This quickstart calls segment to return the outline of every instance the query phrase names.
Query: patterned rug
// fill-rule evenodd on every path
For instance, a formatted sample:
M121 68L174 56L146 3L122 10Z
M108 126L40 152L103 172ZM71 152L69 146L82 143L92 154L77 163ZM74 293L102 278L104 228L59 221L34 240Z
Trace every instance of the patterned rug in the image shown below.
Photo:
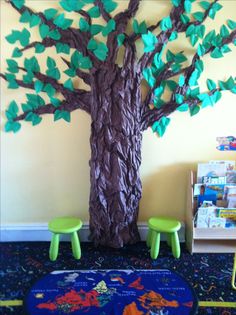
M196 315L197 303L197 299L195 294L188 282L176 273L168 270L105 270L87 271L81 270L79 271L55 271L42 278L32 288L26 299L26 309L28 314L33 315L43 315L68 314L75 315L79 314L116 315Z
M173 270L185 278L195 290L198 300L208 302L199 306L197 315L236 315L236 291L232 290L231 285L231 279L233 264L233 254L196 254L190 255L186 249L185 244L181 244L181 255L180 259L174 259L169 248L164 242L161 242L160 254L156 260L150 259L150 253L144 242L118 249L114 249L102 247L95 248L91 243L82 243L82 256L80 260L75 260L72 255L71 246L70 242L61 242L60 246L58 259L54 262L50 261L48 256L49 242L21 242L17 243L0 243L1 264L0 271L0 315L27 315L22 306L13 306L16 305L21 305L31 287L41 278L51 272L57 270L70 270L127 269L131 270L142 269L148 269L152 270L165 269ZM220 302L219 307L215 307L215 302Z

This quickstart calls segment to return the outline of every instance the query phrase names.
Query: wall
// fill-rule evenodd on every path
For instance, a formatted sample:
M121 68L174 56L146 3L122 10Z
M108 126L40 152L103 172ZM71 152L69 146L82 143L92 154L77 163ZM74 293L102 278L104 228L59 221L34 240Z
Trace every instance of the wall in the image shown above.
M89 140L90 130L90 117L85 113L79 110L72 113L72 121L69 125L63 121L53 122L53 117L45 116L39 126L33 127L27 123L23 123L21 131L15 135L1 132L1 224L16 224L40 222L46 222L53 217L60 215L79 215L83 220L88 221L89 175L88 163L90 156ZM140 209L139 221L145 221L149 216L157 214L169 214L183 220L185 208L187 174L190 169L196 169L197 162L203 162L212 159L236 159L236 152L220 152L216 150L216 136L236 135L235 123L236 111L236 95L226 92L219 103L213 108L207 108L191 119L187 113L176 113L171 116L172 121L164 137L160 139L149 130L144 133L142 153L143 159L141 174L143 185L143 196ZM1 71L5 71L5 59L10 58L13 46L8 44L4 39L12 30L22 26L18 22L19 15L1 0ZM232 52L223 59L217 60L206 57L206 74L202 81L208 77L214 79L225 79L230 75L236 75L236 50L233 46ZM160 14L166 15L168 11L168 5L159 1L144 1L139 12L139 20L145 19L153 23L157 16L152 13L156 10ZM5 82L1 79L1 87L2 125L5 120L3 111L14 98L19 103L24 101L26 89L8 90ZM223 0L224 9L218 14L217 22L208 21L208 28L216 28L228 18L236 19L236 1ZM27 1L29 6L38 10L48 8L49 1ZM185 49L191 55L192 49L183 38L176 49L180 50ZM57 2L50 0L50 6L57 6ZM119 1L120 5L124 7L128 1ZM37 37L37 32L35 27L32 35ZM41 55L37 55L42 64ZM25 56L31 56L30 52Z

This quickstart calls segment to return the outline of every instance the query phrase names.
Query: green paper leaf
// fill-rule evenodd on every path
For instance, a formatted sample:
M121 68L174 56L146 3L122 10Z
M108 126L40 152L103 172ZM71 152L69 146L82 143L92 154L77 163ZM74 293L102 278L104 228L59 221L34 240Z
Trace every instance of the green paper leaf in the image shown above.
M12 73L17 73L19 72L18 65L18 64L15 60L11 59L7 59L6 61L8 65L8 69L7 70Z
M220 100L222 95L220 91L215 91L215 92L212 96L213 99L215 103L219 101Z
M16 6L16 8L20 9L24 6L24 2L26 1L23 0L14 0L10 1Z
M30 36L30 32L26 29L24 28L21 33L20 38L19 40L21 45L24 47L28 45L29 45Z
M203 56L206 52L206 51L203 45L199 44L198 47L197 52L198 56Z
M38 116L37 114L33 114L32 119L32 124L33 126L37 125L42 121L42 117Z
M24 113L28 112L33 110L33 108L31 104L29 103L25 104L21 104L22 109Z
M74 91L74 88L72 80L69 78L68 80L64 82L63 86L67 89L71 91Z
M176 7L178 7L181 2L181 0L171 0L172 4Z
M209 90L213 90L216 89L216 84L213 80L209 79L207 79L207 86Z
M156 82L156 81L153 75L151 68L145 68L143 71L143 75L145 79L150 87L154 87L154 86Z
M185 76L184 75L180 75L179 80L179 86L182 87L184 86L185 82Z
M73 22L73 20L71 19L67 19L65 18L65 14L63 13L59 15L54 19L53 23L60 28L64 30L68 29L71 25Z
M18 89L19 87L18 83L14 80L10 81L8 85L8 89Z
M31 19L31 15L29 11L27 10L25 10L21 15L19 21L22 23L29 23Z
M223 81L219 81L219 85L222 91L223 90L232 90L235 86L235 82L232 76L226 81L224 83Z
M44 83L38 80L37 79L34 83L34 88L36 92L36 93L40 93L43 89L44 84L42 84Z
M44 14L47 20L50 20L54 18L58 11L59 10L57 10L53 8L49 8L51 9L46 9L44 12Z
M54 97L50 98L50 100L53 106L57 108L58 107L61 105L62 101L56 98L52 98Z
M165 117L163 117L158 121L153 124L152 128L153 132L157 132L160 137L162 137L166 131L167 127L168 126L170 122L170 118L163 116Z
M228 45L223 45L221 48L221 52L223 53L227 53L232 51L231 50Z
M194 47L198 40L198 36L193 34L193 35L190 36L190 41L192 46Z
M186 13L190 13L191 11L192 5L190 0L185 0L184 3L184 8L186 12Z
M108 52L108 48L106 44L102 43L100 43L96 46L98 47L93 51L94 54L99 60L104 61L107 57Z
M41 21L40 17L34 14L32 14L30 21L30 27L32 27L36 26L41 23Z
M195 34L195 25L192 24L187 28L186 33L186 37L190 37L191 35Z
M223 55L220 48L218 47L217 47L211 52L210 56L213 58L219 58L223 57Z
M204 18L204 13L202 12L197 12L193 13L193 17L196 18L194 19L200 22L202 22Z
M66 44L61 43L57 43L56 46L56 50L59 55L59 53L70 54L70 46Z
M175 94L175 99L177 104L182 104L184 100L184 96L180 94L176 93L178 94Z
M81 1L75 0L62 0L61 2L60 0L60 5L61 5L63 9L69 12L76 11L80 11L78 10L82 9L85 4L85 3L89 3L89 2L85 0ZM91 3L94 1L90 2Z
M199 61L198 59L195 63L195 67L199 73L199 77L202 72L203 72L204 68L204 64L203 61L199 59Z
M23 81L25 84L29 84L33 83L33 80L34 76L32 72L30 72L25 75L23 75Z
M135 33L135 34L139 34L139 24L137 20L135 18L133 21L133 29Z
M66 111L56 110L54 114L54 121L56 121L60 119L64 119L65 121L69 122L71 121L70 112Z
M155 48L156 43L157 45L158 40L155 35L154 35L149 31L148 30L148 34L144 34L143 33L142 38L144 45L144 52L148 53L149 52L153 51Z
M116 8L118 4L115 2L109 0L107 1L103 1L103 5L106 12L109 13L113 12Z
M56 67L56 63L54 59L50 57L47 57L47 66L49 69L54 68Z
M103 27L104 26L97 24L93 24L95 25L91 25L90 30L91 35L96 35L102 31Z
M198 95L198 99L202 101L201 106L203 108L204 108L210 105L213 106L214 104L213 99L212 101L211 96L206 93L205 93Z
M14 101L12 101L9 105L7 112L11 115L12 119L16 118L17 116L17 114L19 110L17 103Z
M178 107L177 106L177 111L184 112L188 111L189 109L189 105L186 103L183 104Z
M117 37L118 47L122 46L123 43L125 39L125 34L119 34Z
M31 94L27 93L26 96L28 101L28 105L29 104L31 105L33 109L37 109L37 108L45 105L45 102L43 98L39 95Z
M185 14L181 14L180 17L180 18L184 25L185 24L186 24L190 22L190 18L186 15Z
M92 67L92 63L90 58L88 57L82 57L79 62L79 68L84 69L91 69Z
M48 35L50 31L50 30L49 26L45 24L41 24L39 27L39 32L42 39L46 38Z
M169 38L170 43L172 41L173 41L178 38L178 33L176 32L172 32L170 37Z
M210 5L210 3L206 1L201 1L200 4L201 7L205 10L209 9Z
M15 133L19 131L21 127L21 124L18 122L12 122L8 121L5 125L5 131L8 132L13 131Z
M13 58L17 58L22 56L23 54L20 50L20 49L16 47L13 52L12 55Z
M48 77L52 78L56 80L59 80L61 76L60 73L59 69L57 68L51 68L47 70L46 71L46 75L47 73Z
M230 35L230 33L228 29L225 25L222 25L220 31L220 33L221 37L226 38Z
M88 43L87 48L87 49L92 51L96 49L98 46L97 41L92 38L91 38Z
M57 30L59 29L55 29L51 31L50 31L48 35L48 37L49 37L55 40L60 40L61 39L61 35L59 31Z
M167 31L167 30L172 28L172 22L170 16L168 16L166 17L161 20L160 27L162 31Z
M45 85L43 91L46 92L49 97L52 97L56 92L56 91L50 83L49 83Z
M116 25L116 23L114 19L110 19L105 27L103 27L102 34L104 37L111 33L114 29L115 31Z
M191 75L189 80L189 84L190 86L194 86L198 84L198 81L197 83L199 76L199 72L196 68Z
M171 91L177 90L176 89L178 85L174 80L167 80L166 82L168 87L170 90Z
M64 73L70 77L75 77L76 75L76 70L74 69L68 68L70 69L65 70Z
M201 38L203 38L204 37L206 28L205 25L199 25L195 27L196 31L196 34Z
M38 42L35 46L35 53L41 53L45 51L45 46L39 43Z
M21 36L21 32L19 31L13 30L11 34L10 34L5 37L7 41L11 44L15 44L18 39L19 41L19 39Z
M158 97L159 97L163 94L164 90L163 86L161 86L157 88L154 90L154 95Z
M87 12L91 18L96 18L100 17L101 13L100 15L100 10L98 6L95 6L93 7L87 11Z
M235 30L236 28L236 22L232 20L228 19L230 20L227 20L227 24L228 26L231 30Z
M83 18L80 18L79 25L81 31L84 32L88 32L90 28L90 26L88 22Z
M193 116L197 114L200 110L200 108L197 104L196 106L190 108L190 115Z

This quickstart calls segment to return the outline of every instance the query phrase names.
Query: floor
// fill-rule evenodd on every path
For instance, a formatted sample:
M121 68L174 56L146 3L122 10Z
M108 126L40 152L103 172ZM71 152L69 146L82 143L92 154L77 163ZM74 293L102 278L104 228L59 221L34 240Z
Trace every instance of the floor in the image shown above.
M182 249L181 259L174 259L165 243L162 243L159 258L151 261L149 252L144 242L118 249L104 248L105 247L96 248L90 243L82 243L82 258L77 262L73 257L71 253L70 243L65 242L60 244L60 253L56 262L51 262L48 257L49 242L22 242L20 243L0 243L1 255L1 265L0 300L23 300L33 283L46 274L54 270L91 269L170 269L177 272L190 282L196 293L200 302L201 301L236 302L236 291L231 289L231 277L233 265L233 254L198 254L190 255L182 243ZM236 315L236 308L227 308L223 306L218 308L210 307L199 307L198 315L208 314L217 315ZM0 307L0 314L3 315L13 314L18 315L26 315L21 306L9 307Z

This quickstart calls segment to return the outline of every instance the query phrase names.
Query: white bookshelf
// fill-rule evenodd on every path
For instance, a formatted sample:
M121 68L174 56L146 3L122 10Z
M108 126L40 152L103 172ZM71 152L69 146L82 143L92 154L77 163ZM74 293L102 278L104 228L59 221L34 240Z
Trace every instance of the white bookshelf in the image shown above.
M186 212L186 241L187 247L191 254L194 253L231 253L236 252L236 228L198 228L194 227L194 216L196 208L196 204L194 204L194 195L193 193L194 185L196 182L196 172L190 170L188 181L187 203Z

